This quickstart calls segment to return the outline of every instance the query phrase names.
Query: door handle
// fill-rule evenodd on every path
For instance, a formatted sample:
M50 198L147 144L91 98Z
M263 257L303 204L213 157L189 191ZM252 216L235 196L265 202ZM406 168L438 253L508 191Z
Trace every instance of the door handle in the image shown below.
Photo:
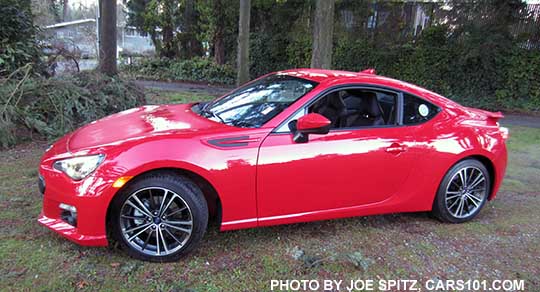
M387 149L386 147L386 152L389 153L397 155L398 154L406 151L407 149L407 147L402 145L398 143L392 143Z

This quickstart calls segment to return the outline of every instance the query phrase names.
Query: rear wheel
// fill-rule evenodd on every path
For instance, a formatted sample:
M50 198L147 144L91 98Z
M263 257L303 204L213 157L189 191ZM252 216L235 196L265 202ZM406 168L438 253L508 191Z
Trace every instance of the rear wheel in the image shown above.
M159 174L142 177L122 190L115 199L112 206L110 225L113 237L130 256L144 260L161 262L177 260L197 246L206 231L208 219L208 209L202 193L196 185L186 178L172 174Z
M437 195L433 205L433 212L436 217L445 222L456 223L460 223L468 221L474 218L480 211L483 206L486 202L490 189L490 178L489 173L483 164L475 159L468 159L460 162L453 166L444 177L439 187Z

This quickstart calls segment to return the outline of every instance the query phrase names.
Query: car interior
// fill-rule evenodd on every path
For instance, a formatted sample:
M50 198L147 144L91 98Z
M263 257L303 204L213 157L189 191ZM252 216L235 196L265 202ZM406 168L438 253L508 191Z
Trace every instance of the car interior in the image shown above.
M369 127L391 125L395 124L396 110L396 105L397 95L392 93L366 89L346 89L348 90L335 91L325 95L308 108L308 112L321 114L330 120L332 128Z

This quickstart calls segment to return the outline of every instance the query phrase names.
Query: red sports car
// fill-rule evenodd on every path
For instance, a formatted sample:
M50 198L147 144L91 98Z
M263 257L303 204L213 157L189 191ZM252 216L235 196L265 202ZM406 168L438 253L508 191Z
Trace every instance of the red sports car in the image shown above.
M465 107L437 94L407 83L376 75L373 70L354 72L308 69L295 69L268 74L208 103L145 106L124 111L91 123L62 138L47 150L41 162L39 187L44 196L40 223L80 245L105 246L112 240L118 242L132 257L153 261L174 261L197 247L206 230L209 217L219 220L221 230L228 230L384 213L430 211L441 221L455 223L468 221L475 217L487 201L494 198L504 176L507 160L506 140L509 132L497 124L502 114Z

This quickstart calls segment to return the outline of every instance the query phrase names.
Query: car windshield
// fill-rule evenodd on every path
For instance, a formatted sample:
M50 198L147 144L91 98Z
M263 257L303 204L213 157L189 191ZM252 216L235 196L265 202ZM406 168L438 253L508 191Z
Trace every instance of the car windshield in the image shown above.
M290 105L313 89L318 83L295 77L284 75L270 75L270 76L260 79L236 90L230 94L200 107L199 112L201 115L213 120L230 125L241 127L256 128L260 127L285 109Z

